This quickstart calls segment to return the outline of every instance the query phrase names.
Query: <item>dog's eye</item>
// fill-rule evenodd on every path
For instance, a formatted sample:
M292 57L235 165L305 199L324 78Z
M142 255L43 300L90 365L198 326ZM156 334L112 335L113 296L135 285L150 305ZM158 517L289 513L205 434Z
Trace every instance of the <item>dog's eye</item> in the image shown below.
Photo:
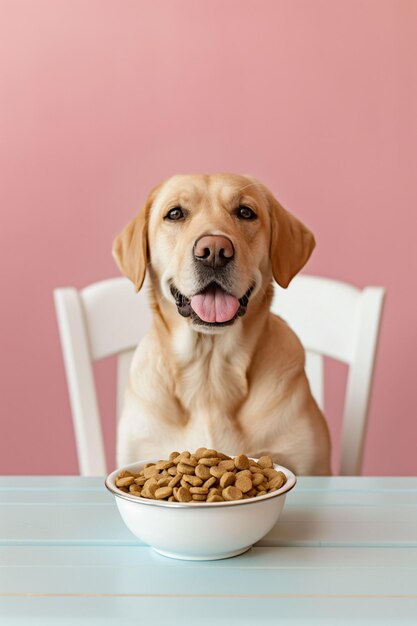
M253 210L247 206L243 205L238 206L237 214L238 218L246 220L253 220L257 218L257 216Z
M183 211L180 207L175 207L168 212L164 219L175 221L181 220L185 217Z

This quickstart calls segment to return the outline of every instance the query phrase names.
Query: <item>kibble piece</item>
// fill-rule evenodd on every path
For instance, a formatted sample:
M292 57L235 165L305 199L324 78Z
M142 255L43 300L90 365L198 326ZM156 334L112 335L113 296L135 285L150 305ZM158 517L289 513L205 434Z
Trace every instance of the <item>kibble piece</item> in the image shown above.
M210 467L217 465L219 465L218 464L220 460L218 457L202 457L204 458L200 458L199 463Z
M172 461L168 461L160 460L162 461L158 461L155 466L158 470L164 470L174 466L174 464Z
M236 473L236 478L241 477L247 477L252 480L252 472L251 474L250 470L242 470L237 472Z
M209 494L206 501L209 502L219 502L224 501L223 497L222 497L219 495L213 494Z
M192 496L192 500L195 501L206 501L207 496L206 495L194 494Z
M168 485L170 481L170 477L164 476L157 480L157 483L159 487L163 487L168 486Z
M175 499L173 495L169 497L168 500L170 502L175 501Z
M228 460L224 460L220 461L219 466L220 467L225 468L226 471L232 471L235 469L235 465L233 460L231 459L226 459Z
M173 477L172 477L168 484L168 486L172 488L176 486L181 480L181 474L177 474Z
M224 499L229 501L242 499L243 494L241 490L233 486L229 486L222 490L222 496Z
M263 491L258 492L258 497L265 495L267 492L263 490Z
M261 484L265 481L265 477L263 474L259 473L256 473L252 475L252 483L254 487L256 487Z
M212 488L209 490L209 494L210 496L215 495L221 496L222 492L222 489L216 488Z
M196 458L199 460L203 456L207 449L208 448L203 447L199 447L194 453L195 458Z
M151 477L146 479L146 481L143 486L143 488L149 488L150 486L154 486L158 487L158 483L157 476L151 476Z
M151 484L150 486L146 486L142 489L141 496L147 498L151 499L155 499L155 492L156 492L158 488L157 484Z
M189 474L187 475L193 474L195 473L195 469L194 466L186 464L182 462L179 462L177 466L177 471L183 474Z
M129 486L129 492L133 495L138 496L141 494L142 488L137 486L134 482L133 484Z
M170 461L174 461L172 460L174 459L178 456L179 456L180 453L176 451L175 451L171 453L170 452L169 459Z
M154 495L156 499L163 499L171 496L173 492L172 488L167 486L165 486L156 490Z
M177 475L177 469L175 465L174 467L172 467L167 470L169 475L173 476Z
M135 478L132 476L125 476L127 477L118 478L116 481L116 486L119 487L128 487L133 483L134 483Z
M253 488L249 491L248 491L246 495L251 498L254 497L256 497L258 494L257 490L254 488Z
M190 493L195 494L202 495L206 495L209 493L209 489L208 488L200 487L190 487Z
M210 478L203 483L203 487L208 488L212 487L215 484L217 480L214 476L211 476Z
M177 491L176 495L176 499L180 502L190 502L192 498L189 489L185 487L180 487Z
M157 485L157 479L155 476L151 476L153 477L148 478L143 486L148 488L152 485L158 486Z
M195 475L204 480L208 480L211 477L210 468L206 466L199 463L196 467L195 470Z
M225 472L220 479L220 487L225 488L231 485L233 485L236 479L236 474L233 472Z
M197 476L184 474L182 477L182 480L190 484L195 487L199 487L203 484L203 480Z
M198 463L198 459L194 456L196 455L192 455L186 460L186 464L190 465L194 467L196 467Z
M249 465L250 466L248 457L242 454L235 457L234 460L235 467L240 470L242 470L249 469Z
M235 487L239 489L242 493L246 493L252 489L252 480L247 476L240 476L238 475L235 482Z
M178 456L171 460L175 463L174 464L182 463L180 462L186 462L189 458L191 456L189 452L187 451L180 453Z
M220 467L219 465L215 466L210 467L210 474L215 477L218 478L219 478L227 471L224 467Z
M264 482L262 483L255 488L259 491L258 492L266 491L268 488L268 484Z
M275 469L271 468L264 468L262 471L265 477L266 476L268 480L271 480L278 475L278 473Z
M146 467L144 470L144 476L147 478L149 478L154 475L159 474L159 470L157 469L155 465L153 465Z
M207 448L200 454L200 458L214 458L218 456L217 453L217 451L213 449L207 449Z
M285 481L283 477L279 475L271 480L269 483L269 490L276 490L281 488L286 481Z
M273 468L273 462L271 456L266 456L268 455L264 456L263 456L258 459L258 464L263 468Z
M144 485L144 484L146 481L147 480L145 476L139 476L137 479L136 477L134 481L136 485L140 486Z

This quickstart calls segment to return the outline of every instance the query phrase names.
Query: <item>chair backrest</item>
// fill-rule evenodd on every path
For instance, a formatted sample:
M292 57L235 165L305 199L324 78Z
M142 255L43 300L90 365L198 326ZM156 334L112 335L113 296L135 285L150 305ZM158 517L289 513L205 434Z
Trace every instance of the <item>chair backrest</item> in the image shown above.
M384 293L382 288L370 287L360 290L347 284L324 278L302 275L295 278L286 291L277 286L271 310L285 319L298 335L306 349L306 372L315 398L322 409L324 395L323 356L332 357L350 365L343 420L341 463L340 473L352 475L360 473L366 422ZM138 343L150 326L151 318L145 289L136 294L131 282L125 278L116 278L95 283L80 291L73 288L55 289L54 296L72 412L80 471L80 475L105 475L106 471L104 445L92 364L96 360L117 354L117 417L120 416L132 355Z

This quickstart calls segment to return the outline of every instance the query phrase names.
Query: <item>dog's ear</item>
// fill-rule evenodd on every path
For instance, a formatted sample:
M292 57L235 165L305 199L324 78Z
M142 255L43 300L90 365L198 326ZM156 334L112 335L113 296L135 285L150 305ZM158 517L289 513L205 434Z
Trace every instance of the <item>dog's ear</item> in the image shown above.
M150 209L160 187L158 185L149 195L145 205L136 217L132 219L120 234L114 239L112 250L112 254L121 272L133 282L137 292L141 289L145 277L147 264L149 260L148 241L148 222Z
M315 246L315 240L313 235L309 229L290 213L284 209L271 193L270 198L271 224L271 242L270 253L272 265L272 271L274 278L279 285L286 288L292 279L302 268L309 258Z

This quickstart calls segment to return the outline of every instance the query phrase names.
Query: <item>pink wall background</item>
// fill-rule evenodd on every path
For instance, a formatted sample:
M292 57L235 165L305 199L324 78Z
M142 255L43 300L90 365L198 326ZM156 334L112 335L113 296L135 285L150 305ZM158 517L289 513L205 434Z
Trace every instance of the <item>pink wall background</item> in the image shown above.
M2 304L0 310L1 402L0 474L77 474L74 438L52 297L54 287L71 285L80 288L99 279L119 275L110 254L112 238L141 205L150 188L173 173L228 171L254 174L273 189L280 201L314 230L318 244L306 271L333 277L361 286L376 284L388 289L366 447L364 474L416 474L417 402L414 382L417 318L415 231L417 227L415 175L417 136L416 110L417 3L412 0L290 0L174 0L106 0L0 0L0 156ZM105 361L97 366L110 466L113 466L114 365ZM337 449L344 367L329 367L328 415Z

